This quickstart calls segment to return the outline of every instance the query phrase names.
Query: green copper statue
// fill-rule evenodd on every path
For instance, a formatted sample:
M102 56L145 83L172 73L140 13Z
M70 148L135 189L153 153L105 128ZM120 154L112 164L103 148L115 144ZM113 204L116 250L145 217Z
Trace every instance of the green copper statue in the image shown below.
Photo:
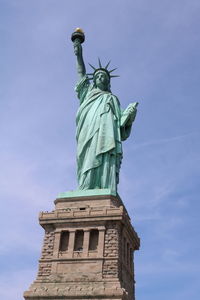
M116 194L119 181L119 174L122 157L122 141L126 140L130 135L132 124L135 118L137 110L137 102L129 105L125 111L121 110L118 98L112 94L110 87L111 78L117 76L110 73L115 70L108 71L108 67L109 63L103 68L99 59L98 69L92 66L93 70L93 74L86 74L85 66L82 54L82 43L85 38L83 31L78 27L72 35L72 40L74 44L74 52L77 58L77 71L79 76L79 80L75 89L80 102L80 106L78 110L76 120L77 130L76 134L77 142L77 172L78 176L79 190L98 189L109 189Z

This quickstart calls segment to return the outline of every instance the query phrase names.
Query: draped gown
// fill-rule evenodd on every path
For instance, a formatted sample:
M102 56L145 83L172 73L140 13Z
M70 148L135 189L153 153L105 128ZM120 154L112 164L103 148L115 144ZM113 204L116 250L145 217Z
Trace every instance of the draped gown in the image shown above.
M131 126L121 126L121 117L123 113L120 108L120 104L118 98L109 91L103 91L94 87L94 84L90 84L87 76L84 76L77 84L75 89L77 93L80 103L76 118L76 124L77 128L76 132L77 146L77 175L80 190L95 189L110 189L112 193L116 193L119 180L119 173L122 157L122 140L125 140L129 135L131 130Z

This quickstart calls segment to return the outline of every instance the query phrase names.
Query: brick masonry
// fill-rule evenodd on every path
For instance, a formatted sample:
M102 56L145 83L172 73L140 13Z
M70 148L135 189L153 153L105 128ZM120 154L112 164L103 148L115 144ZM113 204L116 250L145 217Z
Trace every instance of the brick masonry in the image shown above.
M47 261L50 260L52 258L53 254L54 242L54 238L55 236L54 231L46 231L45 234L43 242L43 246L42 250L41 259L39 264L39 268L38 273L37 280L41 280L46 279L51 275L51 268L52 264L51 261Z
M103 265L103 276L104 278L109 277L118 277L119 266L118 265L118 261L117 259L119 255L119 234L117 226L117 224L113 222L108 222L106 226L105 238L104 247L104 255L105 259Z

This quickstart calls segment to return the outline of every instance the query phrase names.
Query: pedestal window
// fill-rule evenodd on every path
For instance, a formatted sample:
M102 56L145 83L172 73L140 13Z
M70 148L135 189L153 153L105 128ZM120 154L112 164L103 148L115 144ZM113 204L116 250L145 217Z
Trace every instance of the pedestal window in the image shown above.
M84 231L82 230L77 230L75 234L75 240L74 247L74 251L83 251L83 247Z
M90 231L89 247L89 251L93 251L98 249L99 237L99 231L95 229L94 229Z
M69 231L62 231L61 234L60 242L59 251L66 251L68 250L69 240Z

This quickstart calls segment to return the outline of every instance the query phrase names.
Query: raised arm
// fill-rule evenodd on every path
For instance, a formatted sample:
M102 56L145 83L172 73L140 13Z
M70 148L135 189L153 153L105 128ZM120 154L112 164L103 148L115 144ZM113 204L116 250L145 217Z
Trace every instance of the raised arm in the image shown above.
M74 42L74 52L77 57L77 72L80 79L86 74L86 71L84 62L82 52L82 46L79 40L80 39L76 39Z

